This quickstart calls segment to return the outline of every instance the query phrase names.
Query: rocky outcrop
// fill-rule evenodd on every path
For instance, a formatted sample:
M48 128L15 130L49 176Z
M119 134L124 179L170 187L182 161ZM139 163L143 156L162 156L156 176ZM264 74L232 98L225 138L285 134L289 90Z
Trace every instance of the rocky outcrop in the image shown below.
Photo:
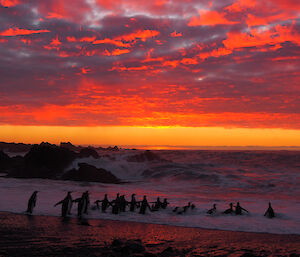
M139 162L156 161L165 161L160 156L150 151L151 150L146 150L145 152L131 156L130 155L127 159L128 162Z
M61 178L66 180L83 181L93 182L108 183L120 183L121 181L115 176L110 172L106 170L101 168L97 168L91 165L84 163L78 163L79 169L73 169L66 172Z
M110 172L104 169L99 169L91 165L84 163L80 163L78 169L73 169L66 172L64 171L69 167L70 167L74 160L78 158L84 158L89 157L100 158L96 150L90 147L81 149L80 153L77 153L67 148L43 142L39 145L33 145L29 152L24 157L18 156L10 158L8 155L1 151L0 152L0 172L7 173L7 177L25 178L59 179L81 181L109 183L120 183L121 181Z
M81 146L76 146L69 142L61 142L60 145L60 147L62 147L70 150L75 152L79 152L82 148Z
M27 152L31 149L32 145L31 144L17 143L12 143L0 142L0 150L13 153L23 153Z
M89 147L81 149L79 154L79 158L85 158L92 157L96 159L100 158L100 157L95 149L91 147Z
M76 157L76 153L68 149L47 143L42 143L39 145L34 145L27 154L23 157L23 163L21 166L10 171L8 175L12 177L27 178L56 178L74 161Z
M0 149L0 172L6 172L9 167L11 163L11 158L6 154L2 151Z

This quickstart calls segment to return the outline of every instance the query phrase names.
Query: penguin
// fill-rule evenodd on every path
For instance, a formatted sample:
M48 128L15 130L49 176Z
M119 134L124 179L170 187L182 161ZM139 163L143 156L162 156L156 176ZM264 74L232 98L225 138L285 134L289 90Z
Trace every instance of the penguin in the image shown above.
M138 207L138 206L137 202L135 198L135 194L133 194L131 195L130 210L132 212L134 212L136 207Z
M115 200L113 201L112 202L112 214L119 214L120 210L120 197L118 192L117 195L117 196Z
M84 214L88 214L88 210L90 203L89 191L85 191L87 192L84 192L83 197L84 197L83 202L83 212Z
M33 210L34 206L35 208L37 196L38 191L34 191L30 198L29 197L27 211L25 212L32 214Z
M188 205L183 207L183 212L186 212L191 206L191 202L188 202Z
M70 190L67 194L67 196L62 200L54 205L54 207L60 204L62 204L61 215L62 217L66 217L66 216L71 213L70 212L72 207L72 198Z
M67 212L70 216L72 207L73 202L72 199L71 192L68 192L67 197Z
M216 204L213 204L213 208L207 211L208 212L206 213L211 215L216 213Z
M146 196L144 196L143 200L142 200L140 209L139 213L141 214L145 214L147 207L148 207L151 212L151 208L146 198Z
M97 209L100 209L99 203L103 203L101 205L101 208L102 212L106 212L106 208L107 209L109 204L111 203L108 201L107 195L106 193L103 200L97 200L94 202L96 205Z
M84 207L84 201L85 201L84 197L84 193L83 192L82 197L78 198L72 201L78 204L77 207L77 216L80 220L82 218Z
M152 206L152 211L157 211L161 208L163 203L161 202L159 197L156 198L158 199L154 202L151 202L155 204Z
M167 199L166 197L161 205L161 208L164 209L166 209L169 203L167 200Z
M270 202L269 201L269 205L267 210L264 215L266 217L270 218L274 218L275 217L275 213L272 207Z
M82 219L83 214L87 214L87 210L89 205L89 192L87 191L81 194L83 195L81 197L74 200L73 201L73 202L77 202L78 203L77 210L77 214L78 218Z
M225 210L223 213L224 214L232 214L234 212L233 207L233 203L231 203L229 204L230 208Z
M238 215L242 215L242 211L244 211L248 213L250 212L245 209L241 207L239 202L237 202L237 206L235 208L235 214Z
M125 212L126 210L127 200L126 202L125 195L122 195L120 198L120 212Z

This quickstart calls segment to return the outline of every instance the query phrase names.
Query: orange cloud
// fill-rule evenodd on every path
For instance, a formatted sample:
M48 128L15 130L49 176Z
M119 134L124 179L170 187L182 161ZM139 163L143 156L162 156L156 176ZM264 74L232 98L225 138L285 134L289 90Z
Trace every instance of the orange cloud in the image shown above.
M129 41L136 41L138 39L142 40L144 43L148 38L152 38L160 34L160 32L159 31L151 30L141 30L125 35L120 36L115 38L115 40L123 40L128 42Z
M261 17L250 14L248 14L246 21L246 22L249 27L263 25L267 25L271 23L276 21L292 19L296 18L296 15L290 15L286 13L279 13L281 14L266 16L268 15Z
M229 32L227 35L227 39L223 41L224 46L228 49L232 49L248 47L258 47L266 45L274 45L286 42L292 42L296 44L300 45L300 34L293 30L293 25L289 26L284 26L278 25L274 28L263 31L256 29L252 29L250 33L234 32Z
M189 65L194 64L198 64L198 60L195 58L185 58L180 61L182 64Z
M232 52L232 50L224 48L217 48L219 49L215 49L209 52L202 52L197 56L201 59L205 59L209 57L218 57L231 54Z
M4 31L0 33L1 36L10 36L25 35L36 34L50 32L49 30L31 30L15 28L9 28L9 29Z
M183 36L182 33L178 33L175 31L170 34L172 38L173 37L182 37Z
M117 49L119 48L116 49L111 52L110 52L106 49L104 53L104 55L110 56L113 55L111 56L116 56L128 53L131 51L127 49Z
M18 0L0 0L0 4L5 7L13 7L19 4L21 2Z
M202 26L207 25L211 26L218 25L223 25L234 24L238 23L235 21L231 21L226 18L224 13L220 13L216 11L208 11L206 12L200 12L200 17L192 17L188 24L188 26Z
M92 43L95 44L111 44L115 45L119 47L131 47L131 45L127 43L124 43L121 41L107 38L102 40L97 40Z
M96 36L92 37L84 37L79 39L80 42L93 42L96 38Z

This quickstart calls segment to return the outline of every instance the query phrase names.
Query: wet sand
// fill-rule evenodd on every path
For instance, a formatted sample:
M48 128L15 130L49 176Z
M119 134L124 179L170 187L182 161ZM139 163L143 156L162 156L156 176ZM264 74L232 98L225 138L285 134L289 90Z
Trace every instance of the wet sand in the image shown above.
M237 232L191 228L152 224L119 221L103 220L90 220L87 222L81 222L76 219L72 218L62 222L62 219L58 217L40 216L30 216L19 214L0 212L0 256L107 256L103 250L106 245L110 244L115 238L124 239L141 239L143 243L146 247L146 251L152 253L159 253L169 247L175 248L185 253L180 256L255 256L299 256L300 252L300 235L284 235L260 233Z

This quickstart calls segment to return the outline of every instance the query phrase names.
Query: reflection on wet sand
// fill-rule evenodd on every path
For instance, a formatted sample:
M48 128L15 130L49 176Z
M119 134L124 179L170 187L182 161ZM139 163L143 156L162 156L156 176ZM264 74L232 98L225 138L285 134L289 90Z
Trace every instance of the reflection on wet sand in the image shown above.
M128 239L141 239L145 246L148 252L156 253L162 251L168 247L172 247L178 249L184 249L189 253L185 256L208 255L240 256L245 253L250 252L254 254L267 256L272 255L288 255L299 252L300 246L300 236L296 235L280 235L261 233L233 232L227 231L209 230L150 224L120 221L100 220L90 220L84 223L72 218L66 219L62 223L62 218L55 217L19 215L8 213L0 213L0 222L1 250L0 255L9 256L47 256L55 253L56 256L80 255L93 253L97 256L101 256L102 249L106 243L110 244L114 238Z

